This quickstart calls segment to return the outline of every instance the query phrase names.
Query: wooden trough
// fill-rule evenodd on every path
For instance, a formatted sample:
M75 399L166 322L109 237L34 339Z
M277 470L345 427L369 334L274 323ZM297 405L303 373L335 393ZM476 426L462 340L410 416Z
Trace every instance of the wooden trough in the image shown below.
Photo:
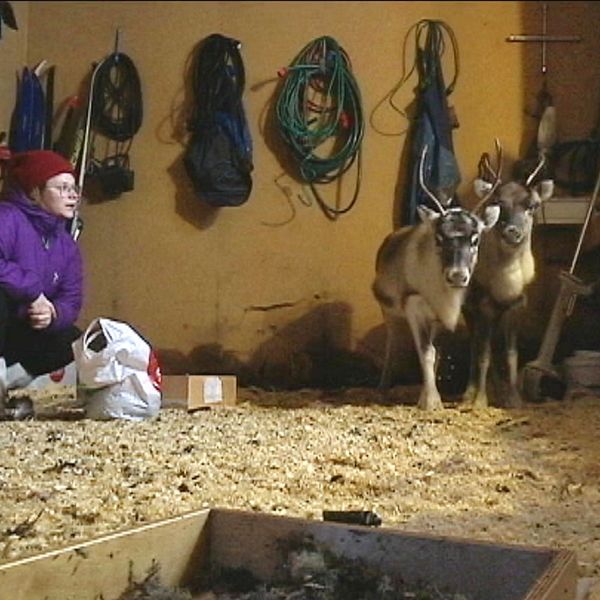
M453 593L460 593L470 600L574 600L577 578L575 554L571 551L541 547L502 544L405 532L385 527L377 528L287 517L225 509L205 509L108 535L77 545L0 565L0 600L117 600L132 580L141 582L154 565L159 564L161 585L192 589L211 572L226 570L242 570L263 581L271 581L286 559L281 550L293 539L311 539L314 544L342 560L358 560L381 573L417 586L424 581Z

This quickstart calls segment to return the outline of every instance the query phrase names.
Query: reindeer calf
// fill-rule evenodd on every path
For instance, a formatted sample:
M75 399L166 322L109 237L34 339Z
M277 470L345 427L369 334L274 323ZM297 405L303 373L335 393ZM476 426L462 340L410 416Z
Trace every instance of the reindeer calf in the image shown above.
M531 238L535 210L553 194L553 182L548 180L535 185L530 184L543 166L543 158L524 184L512 181L498 186L491 195L482 180L476 180L475 190L481 195L485 194L485 202L499 206L500 214L497 224L484 238L481 243L478 261L464 307L464 316L471 335L471 361L469 381L464 399L466 403L483 408L489 404L487 389L488 371L491 376L490 385L498 402L506 406L519 407L522 402L517 386L518 364L518 351L517 346L519 309L524 306L526 288L535 278L535 263L531 248ZM501 165L496 173L488 167L495 179L499 182Z
M453 331L459 319L467 288L476 262L482 232L494 226L500 210L493 206L486 207L481 217L460 207L445 209L424 185L421 171L421 184L437 207L437 212L421 205L417 208L423 223L402 228L388 235L378 250L376 261L376 276L371 289L381 307L387 330L386 348L380 386L388 387L392 384L396 366L400 358L400 326L404 317L411 329L422 369L423 383L417 407L427 410L439 409L443 407L435 379L436 350L434 344L437 331L441 326Z

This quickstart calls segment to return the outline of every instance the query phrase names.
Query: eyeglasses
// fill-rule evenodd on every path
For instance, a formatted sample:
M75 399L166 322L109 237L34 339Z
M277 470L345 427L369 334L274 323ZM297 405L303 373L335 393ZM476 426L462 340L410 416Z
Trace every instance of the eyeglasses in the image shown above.
M81 196L80 188L76 185L64 184L60 186L45 186L49 189L54 189L58 191L61 196L65 196L72 195Z

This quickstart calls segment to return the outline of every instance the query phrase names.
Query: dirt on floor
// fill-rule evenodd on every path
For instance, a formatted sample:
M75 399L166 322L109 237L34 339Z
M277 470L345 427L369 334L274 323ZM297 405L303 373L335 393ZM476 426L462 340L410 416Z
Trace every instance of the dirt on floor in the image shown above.
M189 412L165 408L156 419L139 422L88 420L69 389L34 397L35 419L16 422L0 421L0 562L5 562L151 521L205 507L221 507L321 519L323 510L371 510L381 517L384 527L494 541L567 548L577 553L582 598L600 600L600 396L588 391L575 392L564 400L528 405L521 409L467 410L459 404L447 403L444 410L427 414L414 406L419 389L407 386L384 399L377 390L355 388L337 391L303 390L292 392L269 392L253 388L239 388L237 406Z

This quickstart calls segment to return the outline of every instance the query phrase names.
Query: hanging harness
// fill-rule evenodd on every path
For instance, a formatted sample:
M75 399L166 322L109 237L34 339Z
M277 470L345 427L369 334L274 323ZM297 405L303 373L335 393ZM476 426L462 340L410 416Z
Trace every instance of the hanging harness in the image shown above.
M555 183L575 196L590 194L593 190L597 174L600 169L600 137L597 130L593 130L587 139L567 141L556 144L552 150L551 161Z
M129 152L134 136L141 127L143 116L143 108L140 79L135 65L125 53L115 52L102 61L95 70L92 88L91 121L95 133L99 133L114 143L114 151L102 159L92 158L88 167L88 174L99 181L103 194L108 198L116 198L124 192L134 190L134 173L130 168Z
M212 34L200 45L195 59L193 77L194 104L192 117L188 125L191 135L184 157L184 164L198 197L214 207L238 206L248 201L252 188L252 143L242 102L245 80L245 71L240 52L240 41L217 34Z

